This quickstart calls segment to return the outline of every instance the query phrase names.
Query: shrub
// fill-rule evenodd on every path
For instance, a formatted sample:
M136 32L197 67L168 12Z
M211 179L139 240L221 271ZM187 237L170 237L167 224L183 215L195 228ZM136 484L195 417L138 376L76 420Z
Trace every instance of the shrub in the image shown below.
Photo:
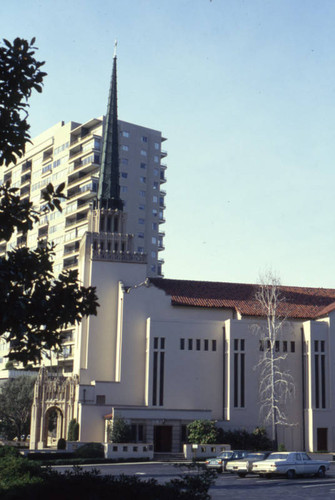
M265 429L257 427L251 434L244 429L228 430L218 429L218 442L230 444L232 449L260 450L272 450L272 442L267 436Z
M192 422L187 426L188 432L188 440L190 443L201 444L213 444L218 442L218 430L216 427L214 422L209 420L196 420Z
M0 459L6 457L14 456L18 456L20 455L19 451L15 447L7 445L3 445L5 446L0 446Z
M72 419L69 424L68 431L68 441L78 441L79 435L79 423L75 420L77 419Z
M58 439L57 445L57 449L60 450L65 450L66 448L66 440L63 438L59 438L61 439Z
M100 443L87 443L82 446L81 446L75 451L74 455L78 458L104 458L104 449L102 444Z
M109 431L109 438L111 442L116 443L123 443L130 442L131 440L131 426L121 417L114 419L113 422L111 429Z

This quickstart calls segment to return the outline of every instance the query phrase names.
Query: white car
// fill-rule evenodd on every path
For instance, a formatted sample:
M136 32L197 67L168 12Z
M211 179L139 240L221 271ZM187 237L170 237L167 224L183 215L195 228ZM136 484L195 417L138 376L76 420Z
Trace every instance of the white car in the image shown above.
M329 470L330 465L330 461L315 460L311 459L305 452L274 452L269 455L266 460L253 463L252 472L261 476L271 477L273 474L282 475L286 475L287 478L291 479L298 475L315 475L321 478L325 476L326 471Z
M252 473L252 466L254 462L259 461L265 460L269 456L270 452L251 452L244 458L239 460L235 460L227 463L226 470L230 472L235 473L240 477L244 477L248 474Z

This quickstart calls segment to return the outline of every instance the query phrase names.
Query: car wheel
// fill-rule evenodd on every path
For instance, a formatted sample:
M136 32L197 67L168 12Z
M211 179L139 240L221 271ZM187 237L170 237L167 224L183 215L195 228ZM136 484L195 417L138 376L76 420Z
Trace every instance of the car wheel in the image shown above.
M263 476L267 479L271 479L272 476L271 473L268 473Z
M326 473L325 469L324 467L320 467L316 475L319 478L324 478Z
M295 471L291 469L287 471L286 475L287 479L294 479L295 477Z
M245 478L246 474L247 473L238 473L238 476L242 478Z

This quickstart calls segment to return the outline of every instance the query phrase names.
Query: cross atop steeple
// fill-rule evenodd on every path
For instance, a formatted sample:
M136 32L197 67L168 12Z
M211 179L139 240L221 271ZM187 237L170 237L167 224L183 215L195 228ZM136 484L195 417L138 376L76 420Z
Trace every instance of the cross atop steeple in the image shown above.
M113 61L113 68L108 101L103 138L102 159L98 195L98 203L100 207L121 210L123 209L123 203L120 197L119 172L119 138L118 127L117 104L117 61L116 50L117 42L115 42Z

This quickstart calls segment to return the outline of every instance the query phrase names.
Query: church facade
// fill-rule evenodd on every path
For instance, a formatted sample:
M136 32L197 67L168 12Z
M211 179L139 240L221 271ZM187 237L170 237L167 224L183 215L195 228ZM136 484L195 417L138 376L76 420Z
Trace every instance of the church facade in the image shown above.
M335 449L335 394L333 390L335 379L335 290L291 287L278 287L282 300L278 320L283 321L274 338L267 336L269 320L256 297L259 288L255 285L174 280L148 276L147 256L134 250L133 234L127 233L127 213L120 198L116 90L116 56L103 141L102 162L96 203L90 209L88 226L81 238L78 261L79 277L84 286L96 286L100 304L97 316L84 319L75 331L73 353L73 371L65 376L41 370L35 387L30 448L42 448L48 445L48 422L51 411L57 411L57 437L66 438L70 421L74 419L79 423L79 442L107 442L107 428L120 416L131 425L134 442L153 443L155 452L179 452L186 439L186 426L195 419L211 419L224 429L244 429L251 431L264 423L270 435L272 430L270 420L265 418L272 383L279 384L275 403L277 440L287 448L314 451ZM269 353L274 356L277 373L282 375L265 384L265 363L269 362Z

